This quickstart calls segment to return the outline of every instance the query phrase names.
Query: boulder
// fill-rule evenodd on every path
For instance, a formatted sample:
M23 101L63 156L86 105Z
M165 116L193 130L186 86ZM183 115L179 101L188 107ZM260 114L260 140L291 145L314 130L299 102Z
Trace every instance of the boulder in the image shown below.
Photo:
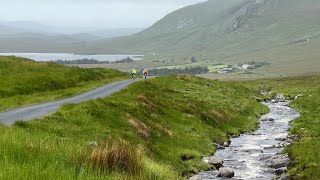
M220 145L221 144L214 143L214 144L218 150L225 149L225 147Z
M276 99L278 102L282 102L286 100L286 97L282 94L277 94Z
M292 137L290 137L287 139L287 143L290 145L293 141Z
M291 144L288 142L283 142L273 145L274 148L283 148L288 146Z
M217 177L218 171L215 171L211 170L209 171L205 171L201 172L191 178L194 178L190 180L194 180L207 179L205 180L209 179L212 179L213 177Z
M285 133L283 134L279 134L275 136L275 140L282 141L283 141L287 140L288 136L289 135Z
M273 147L279 149L280 148L284 148L285 146L285 144L283 143L279 143L274 145L273 146Z
M236 138L240 137L240 135L231 135L231 138Z
M262 153L265 152L261 149L244 149L241 151L246 152L252 154L256 154L259 153L257 154Z
M283 174L287 172L287 168L285 167L281 168L279 168L275 170L275 172L278 176L279 175Z
M234 173L233 169L227 167L223 167L219 169L218 177L221 177L230 178L234 177Z
M266 121L273 122L276 120L272 118L264 118L260 120L263 122L268 122Z
M264 161L272 158L272 155L262 154L258 157L261 157L259 159L260 161Z
M289 107L291 105L287 102L286 102L281 105Z
M274 122L276 120L272 118L269 118L268 121L270 122Z
M228 142L224 142L223 146L225 147L229 147L230 144Z
M188 179L191 180L202 180L202 178L200 176L196 175Z
M259 136L263 135L260 133L250 133L250 135Z
M271 149L275 148L274 145L267 145L262 148L264 149Z
M271 161L270 166L271 167L277 169L285 167L289 164L289 160L285 159L275 159Z
M223 166L223 162L224 162L222 158L217 157L213 156L214 157L210 157L209 160L209 164L213 165L214 166L218 169Z
M203 157L202 160L203 162L208 163L209 163L209 157Z
M285 155L277 155L271 158L267 161L269 167L276 169L278 169L282 168L287 167L288 163L289 165L290 160L287 154L283 154Z

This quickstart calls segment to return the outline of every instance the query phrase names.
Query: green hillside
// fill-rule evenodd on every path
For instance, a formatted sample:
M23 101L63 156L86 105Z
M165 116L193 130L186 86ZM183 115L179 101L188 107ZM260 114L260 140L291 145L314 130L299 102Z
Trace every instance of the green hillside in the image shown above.
M301 112L302 116L294 121L290 130L295 137L295 141L286 149L292 160L289 166L288 176L293 179L313 179L319 176L319 131L319 76L312 76L276 79L269 79L241 82L232 82L214 81L186 75L178 75L156 78L138 82L119 92L107 97L75 104L65 104L57 112L45 117L26 122L16 122L13 126L9 127L0 124L0 166L4 168L0 172L0 179L139 179L180 179L211 167L201 161L201 157L211 155L216 150L213 142L221 144L232 135L255 130L258 125L257 118L262 114L269 110L257 101L265 98L256 90L270 90L274 93L280 92L292 98L299 94L300 98L294 100L290 105ZM25 104L66 96L91 88L105 82L125 77L126 74L113 70L72 68L50 63L37 63L31 60L13 57L0 57L1 108L16 107L20 101Z
M109 48L113 50L124 50L133 52L144 53L170 54L171 53L183 55L190 50L203 50L206 46L208 42L211 42L229 31L232 31L233 27L232 20L236 18L238 13L244 7L250 6L247 0L226 0L228 1L220 0L210 0L210 1L186 7L169 14L149 28L132 36L113 39L108 42L101 42L98 47L93 47L98 49L104 47L108 50Z
M149 28L135 35L101 42L91 47L91 52L114 52L142 54L146 54L146 60L169 59L175 60L175 64L187 63L191 56L195 56L200 60L209 61L215 63L233 63L253 61L260 62L271 62L271 65L258 70L259 73L283 75L289 75L319 72L320 63L319 59L320 53L318 50L320 46L320 24L318 23L320 18L320 1L314 0L239 0L235 1L231 0L209 0L209 1L180 9L168 15L158 22Z
M230 135L252 130L257 127L257 117L269 110L255 99L260 96L258 92L233 83L213 81L190 76L178 75L180 76L161 77L135 83L126 89L108 97L76 104L65 105L57 112L41 119L27 122L19 122L11 127L0 126L0 154L0 164L3 168L0 172L0 179L6 178L11 179L138 179L182 179L182 177L209 168L206 164L201 162L202 156L211 154L215 149L213 142L223 143Z
M51 100L73 95L87 90L111 81L127 77L127 74L115 70L101 69L82 69L74 67L68 67L52 63L40 63L27 59L14 57L12 56L8 57L0 56L0 110L2 110L28 104Z
M207 48L203 53L215 59L221 59L225 62L246 61L264 61L271 62L272 66L266 66L258 71L269 74L291 75L309 73L315 73L319 72L320 63L319 59L320 53L317 49L320 47L320 25L318 21L320 17L320 2L313 0L300 1L296 0L269 0L265 5L260 8L261 15L250 17L243 27L236 32L224 36Z

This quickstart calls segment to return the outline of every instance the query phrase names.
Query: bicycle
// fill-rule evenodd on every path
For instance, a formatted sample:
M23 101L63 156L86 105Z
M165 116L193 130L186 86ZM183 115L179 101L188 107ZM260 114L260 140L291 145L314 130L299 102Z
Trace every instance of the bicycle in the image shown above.
M147 79L148 75L147 73L144 73L144 79Z

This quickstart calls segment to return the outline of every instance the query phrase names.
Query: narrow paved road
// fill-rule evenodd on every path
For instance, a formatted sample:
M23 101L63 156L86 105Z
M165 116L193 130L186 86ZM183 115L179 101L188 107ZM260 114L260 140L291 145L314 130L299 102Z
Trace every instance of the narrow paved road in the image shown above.
M125 88L134 82L139 81L139 79L134 80L128 79L130 80L124 80L111 83L76 96L65 99L47 103L29 106L23 107L8 111L4 112L0 112L0 122L8 126L13 124L17 121L26 121L41 117L42 117L58 110L61 105L67 103L77 103L88 100L93 99L104 97L110 95L115 92L119 91Z

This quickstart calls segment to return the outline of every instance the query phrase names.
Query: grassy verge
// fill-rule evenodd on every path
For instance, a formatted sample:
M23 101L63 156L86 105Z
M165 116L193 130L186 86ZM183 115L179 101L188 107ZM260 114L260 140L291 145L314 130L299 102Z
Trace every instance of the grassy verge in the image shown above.
M24 105L59 99L81 93L88 90L108 82L129 77L127 74L114 70L100 69L83 69L72 67L67 67L51 63L38 63L27 59L14 57L0 57L0 111Z
M296 136L295 142L286 149L290 156L292 161L289 167L289 175L291 179L319 179L320 175L320 155L319 151L320 147L320 99L319 95L320 89L320 76L306 76L302 77L285 78L279 79L263 80L247 82L249 86L254 86L261 89L267 89L276 92L284 93L285 95L294 99L297 96L302 96L292 101L291 106L300 112L302 116L294 120L290 130L291 133Z
M215 150L213 142L220 143L227 139L229 135L254 130L257 126L257 117L269 110L254 99L261 96L256 92L235 83L212 81L195 77L181 75L177 76L161 77L135 83L124 90L108 97L76 104L66 104L57 112L45 118L27 122L19 122L11 127L0 126L0 166L4 168L0 169L0 179L6 178L23 179L91 179L180 179L191 174L208 168L208 165L201 162L201 157L211 155Z

